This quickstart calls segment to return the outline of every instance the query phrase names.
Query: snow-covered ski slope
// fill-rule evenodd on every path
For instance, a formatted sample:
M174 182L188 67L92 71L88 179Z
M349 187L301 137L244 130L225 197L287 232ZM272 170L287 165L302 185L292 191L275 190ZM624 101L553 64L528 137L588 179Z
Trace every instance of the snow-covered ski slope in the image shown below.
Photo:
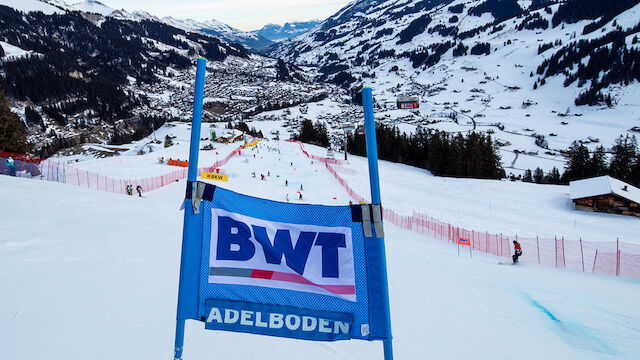
M184 180L137 198L85 189L67 185L0 176L0 340L0 359L156 359L172 357L182 222L182 213L178 209L184 197ZM497 258L475 253L472 259L457 255L456 248L386 224L386 233L395 352L397 359L541 359L581 359L636 358L640 351L640 310L637 306L640 281L562 271L522 263L518 266L497 265ZM347 195L322 166L303 157L297 144L269 141L232 159L225 169L239 175L221 186L252 195L284 201L286 194L295 202L302 183L304 202L328 204L346 204ZM330 343L310 342L233 333L205 331L200 323L188 321L184 359L382 359L381 343L355 341ZM504 226L516 226L519 218L518 202L508 204L505 199L529 194L521 200L525 207L547 191L559 198L563 190L532 185L516 192L510 183L439 179L414 169L382 162L382 195L386 205L409 209L422 200L435 203L436 193L449 189L452 204L460 201L461 194L478 189L479 194L495 190L493 208L510 205L513 219ZM637 220L587 214L595 220L624 231L638 233ZM454 213L441 204L433 215ZM472 206L460 220L472 220ZM405 201L413 186L414 204ZM359 170L361 159L352 159L352 166ZM517 230L521 231L534 220L526 220ZM498 219L507 217L510 209L503 209ZM139 156L119 156L125 162ZM261 174L272 174L264 181L259 180ZM548 207L567 205L556 202ZM101 170L108 171L107 160Z

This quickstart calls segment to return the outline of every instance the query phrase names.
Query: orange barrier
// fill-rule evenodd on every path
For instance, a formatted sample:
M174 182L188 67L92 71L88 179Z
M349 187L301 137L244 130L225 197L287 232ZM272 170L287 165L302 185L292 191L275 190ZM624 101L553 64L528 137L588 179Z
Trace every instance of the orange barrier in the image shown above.
M187 167L188 169L188 161L184 161L178 160L169 159L167 162L167 164L172 166Z

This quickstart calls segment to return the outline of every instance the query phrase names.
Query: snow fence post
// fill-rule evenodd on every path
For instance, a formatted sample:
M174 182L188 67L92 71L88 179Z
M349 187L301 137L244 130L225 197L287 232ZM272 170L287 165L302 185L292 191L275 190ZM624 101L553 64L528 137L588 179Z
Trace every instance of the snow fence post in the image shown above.
M584 261L584 257L583 246L581 236L579 242L580 242L581 258L583 274L585 272Z
M617 238L616 241L616 276L620 276L620 253L619 242L619 238Z
M378 157L375 126L373 110L373 102L372 89L369 87L363 87L362 92L365 122L365 134L369 171L372 205L380 205L381 201L378 166ZM383 303L383 307L385 314L385 321L387 329L387 333L391 336L391 325L387 273L384 237L376 237L373 241L380 241L378 257L381 269L380 274L380 279ZM385 360L393 360L392 342L391 337L387 340L383 340L384 356Z
M192 283L188 278L190 274L197 273L200 264L195 263L188 261L189 257L187 256L192 250L194 246L199 246L199 244L192 244L193 234L199 233L198 223L191 204L185 204L185 209L182 246L176 323L175 343L174 352L174 360L178 360L182 359L185 323L186 318L181 310L182 307L191 308L195 308L198 300L191 295L196 293L193 289L189 289ZM187 186L196 182L198 169L197 168L204 93L204 87L206 67L206 60L200 57L197 61L191 134L188 176Z

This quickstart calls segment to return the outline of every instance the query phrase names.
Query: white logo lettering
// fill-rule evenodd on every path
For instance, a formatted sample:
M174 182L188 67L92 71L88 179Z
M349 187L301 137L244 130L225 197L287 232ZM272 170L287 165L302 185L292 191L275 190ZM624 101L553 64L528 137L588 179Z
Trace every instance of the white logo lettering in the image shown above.
M291 330L296 330L300 327L301 321L300 317L296 315L290 315L292 314L285 316L285 323L288 329Z
M284 323L283 320L284 316L281 314L275 313L271 313L269 319L269 327L271 328L278 329L282 328Z
M237 322L239 317L239 313L237 310L229 309L225 309L225 315L224 322L227 323L235 323Z
M332 331L331 327L329 327L329 321L325 319L319 319L319 331L323 333L331 333Z
M214 320L219 323L222 323L222 317L219 309L215 307L212 307L209 315L207 319L207 322L211 322Z
M262 319L262 313L260 312L256 312L256 315L255 326L260 327L266 327L268 326L267 322L263 322Z
M305 316L303 316L302 329L304 331L313 331L316 329L317 323L317 319L313 317Z
M240 324L242 325L249 326L253 326L253 322L251 320L251 315L253 315L253 311L243 310L241 312L241 317Z

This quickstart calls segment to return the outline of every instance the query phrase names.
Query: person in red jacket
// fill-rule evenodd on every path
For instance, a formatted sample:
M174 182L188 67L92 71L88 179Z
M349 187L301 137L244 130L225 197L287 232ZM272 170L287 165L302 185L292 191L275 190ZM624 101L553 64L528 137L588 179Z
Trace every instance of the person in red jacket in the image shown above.
M512 257L513 261L514 264L518 262L518 258L522 255L522 250L521 246L518 242L514 240L513 242L514 246L515 253L514 254Z

